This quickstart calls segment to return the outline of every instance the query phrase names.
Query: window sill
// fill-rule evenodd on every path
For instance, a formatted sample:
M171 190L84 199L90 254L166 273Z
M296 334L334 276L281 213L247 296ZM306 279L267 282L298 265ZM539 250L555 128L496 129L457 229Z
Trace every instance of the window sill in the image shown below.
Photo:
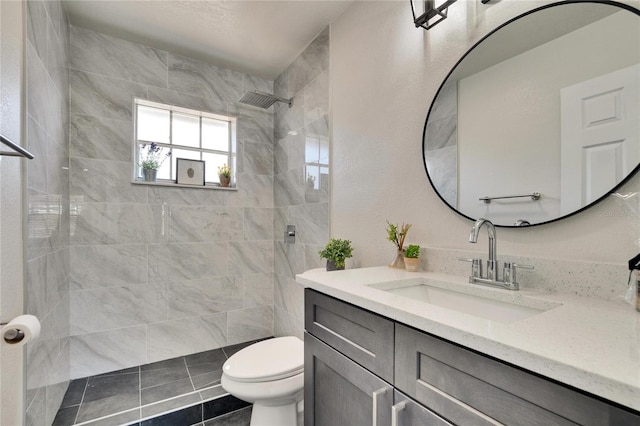
M222 187L216 184L196 185L182 184L178 184L174 182L170 181L164 181L150 182L139 180L132 180L131 183L138 185L156 186L165 187L180 188L199 189L214 190L233 191L237 191L237 187Z

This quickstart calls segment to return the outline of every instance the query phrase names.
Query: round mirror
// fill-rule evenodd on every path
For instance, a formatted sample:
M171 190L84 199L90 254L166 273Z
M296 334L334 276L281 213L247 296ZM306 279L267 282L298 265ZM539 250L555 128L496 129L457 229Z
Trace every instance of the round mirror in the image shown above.
M468 51L451 71L441 86L430 108L425 125L423 141L424 163L430 182L442 200L458 213L470 219L485 218L500 226L536 225L567 217L599 201L623 183L638 170L640 159L640 10L615 2L576 1L550 4L514 18L490 33Z

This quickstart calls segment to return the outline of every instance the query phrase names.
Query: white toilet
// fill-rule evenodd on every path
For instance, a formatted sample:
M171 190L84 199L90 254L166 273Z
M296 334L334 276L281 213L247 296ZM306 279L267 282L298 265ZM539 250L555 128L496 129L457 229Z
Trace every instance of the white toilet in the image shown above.
M303 371L304 363L304 352L303 341L294 336L288 336L261 341L244 348L233 355L224 363L221 381L222 387L235 397L253 404L251 420L251 426L297 426L297 405L303 400L304 377Z

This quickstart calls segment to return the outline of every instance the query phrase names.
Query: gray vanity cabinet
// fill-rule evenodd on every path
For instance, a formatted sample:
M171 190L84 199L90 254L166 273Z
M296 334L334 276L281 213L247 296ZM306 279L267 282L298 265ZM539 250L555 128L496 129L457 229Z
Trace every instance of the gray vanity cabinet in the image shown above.
M451 423L419 404L395 389L394 394L394 404L391 409L392 421L392 426L421 426L425 425L432 426L453 426Z
M471 425L548 426L559 425L640 426L640 413L621 408L606 401L399 323L307 288L305 294L305 426L374 426Z
M531 425L640 425L640 416L570 388L430 335L400 324L396 324L395 386L453 423L464 425L480 424Z
M387 426L391 424L391 408L393 400L393 386L373 374L343 355L309 334L305 332L305 382L304 391L305 409L304 414L305 426L351 426L366 425Z

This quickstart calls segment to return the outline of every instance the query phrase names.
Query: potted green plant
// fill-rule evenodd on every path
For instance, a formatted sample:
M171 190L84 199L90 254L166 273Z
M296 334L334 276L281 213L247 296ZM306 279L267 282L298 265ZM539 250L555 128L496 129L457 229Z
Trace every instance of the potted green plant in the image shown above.
M229 187L231 182L231 168L225 164L222 164L224 165L218 167L218 174L220 182L221 187Z
M140 158L139 167L142 169L144 181L151 182L155 182L157 178L157 172L164 162L171 154L170 149L164 156L162 152L164 148L153 142L154 143L141 145L140 150Z
M392 242L396 245L397 251L396 255L393 261L389 266L389 267L401 269L405 268L404 261L404 242L407 234L412 225L410 224L404 224L404 223L400 226L390 223L387 219L387 225L386 230L388 235L387 240Z
M321 258L327 259L327 263L326 267L327 271L341 270L345 269L345 258L351 258L353 249L351 246L351 241L349 240L336 239L332 238L326 245L324 249L318 252Z
M404 262L406 270L412 272L416 272L419 267L420 258L419 260L420 252L420 245L408 245L404 253Z

